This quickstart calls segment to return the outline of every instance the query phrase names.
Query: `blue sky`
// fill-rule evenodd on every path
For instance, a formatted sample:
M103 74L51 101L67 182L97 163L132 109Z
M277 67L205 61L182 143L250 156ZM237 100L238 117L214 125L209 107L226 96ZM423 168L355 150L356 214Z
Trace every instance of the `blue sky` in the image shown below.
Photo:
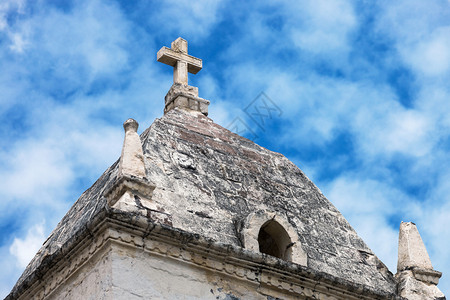
M260 1L249 3L226 1L44 1L4 0L0 3L0 112L2 123L0 130L0 297L5 296L42 243L73 203L120 155L123 136L122 122L131 117L140 123L140 133L162 114L164 97L172 82L172 68L156 62L156 51L180 36L188 40L190 54L203 59L203 70L189 78L191 85L198 86L201 97L211 100L210 117L217 123L228 127L237 117L248 130L246 135L268 149L282 153L297 164L341 212L392 272L396 271L398 229L402 220L416 222L428 250L434 267L444 273L439 286L444 293L450 293L450 231L447 225L450 214L450 13L450 1L346 1L342 0ZM280 109L260 125L244 110L262 93Z

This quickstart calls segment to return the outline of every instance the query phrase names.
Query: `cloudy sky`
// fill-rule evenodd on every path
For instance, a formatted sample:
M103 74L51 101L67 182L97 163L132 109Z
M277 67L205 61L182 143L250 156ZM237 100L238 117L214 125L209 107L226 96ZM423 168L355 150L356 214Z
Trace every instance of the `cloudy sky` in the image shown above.
M211 100L210 117L223 126L238 130L264 147L282 153L297 164L337 207L392 272L396 272L398 228L401 221L412 221L416 223L428 250L434 267L444 273L439 286L444 293L450 294L450 231L449 227L450 201L450 2L445 0L419 1L347 1L343 0L257 1L247 4L236 1L48 1L2 0L0 6L0 190L0 298L6 296L35 252L77 198L119 157L123 138L122 123L131 116L140 123L140 133L162 114L164 97L172 83L172 68L156 62L156 51L180 36L188 40L190 54L203 59L203 70L189 79L191 85L198 86L201 97ZM259 110L266 117L256 116L254 103L267 103L273 110Z

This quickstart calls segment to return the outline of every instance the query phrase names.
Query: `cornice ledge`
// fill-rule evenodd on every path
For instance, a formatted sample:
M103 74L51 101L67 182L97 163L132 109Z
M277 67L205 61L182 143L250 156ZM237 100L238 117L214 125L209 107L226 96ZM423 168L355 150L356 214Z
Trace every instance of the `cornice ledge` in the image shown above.
M109 207L114 205L126 191L130 191L136 194L138 194L146 198L151 199L155 185L150 182L147 178L144 178L126 174L122 174L114 183L114 184L105 191L104 195L108 202Z
M307 286L309 290L327 294L340 295L339 299L403 299L395 294L383 291L377 291L370 287L341 279L326 273L260 253L253 252L235 245L225 244L157 222L138 213L128 212L105 206L86 226L82 228L59 249L44 258L38 268L19 285L14 288L5 300L17 299L32 286L34 290L39 286L44 276L50 276L48 272L55 268L68 254L73 255L82 250L87 256L91 255L109 240L115 240L136 247L187 261L205 267L224 271L231 275L252 280L264 285L291 292L290 284ZM95 240L95 248L91 244L92 249L84 250L89 247L89 243L83 243L84 239ZM253 270L251 275L241 273L243 269ZM219 262L221 266L207 261L208 255L214 262ZM77 258L80 264L89 257ZM255 278L255 268L262 278ZM193 255L183 255L179 249L186 253L190 251ZM151 241L155 241L158 245L151 246ZM109 234L104 232L109 228ZM124 234L117 234L113 232L121 232ZM77 263L73 269L79 267ZM51 285L57 287L58 283ZM165 244L170 247L160 246ZM67 271L66 276L71 275ZM283 278L281 281L275 278Z
M136 236L136 230L141 231L141 235L146 238L176 246L182 249L198 253L199 257L209 256L218 261L225 261L229 264L243 268L252 269L258 268L261 272L266 272L284 278L285 281L295 284L296 282L308 285L317 290L320 289L324 292L332 290L351 298L341 298L344 299L352 299L352 297L359 299L403 299L394 293L384 291L376 290L368 286L354 283L334 276L327 273L317 271L305 266L286 261L264 254L251 251L235 245L224 244L211 239L160 223L156 223L150 219L144 218L138 215L131 217L129 213L118 210L114 210L112 219L115 224L126 230L130 230ZM174 256L170 250L166 253L157 247L154 248L162 254ZM201 266L205 266L205 262L197 262ZM319 281L323 286L319 287L316 281ZM128 239L127 243L132 240Z

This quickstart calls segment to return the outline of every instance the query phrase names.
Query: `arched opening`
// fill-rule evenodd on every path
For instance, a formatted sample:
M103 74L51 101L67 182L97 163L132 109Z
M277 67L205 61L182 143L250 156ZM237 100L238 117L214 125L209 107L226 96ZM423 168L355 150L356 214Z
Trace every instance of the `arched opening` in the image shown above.
M286 260L291 261L292 255L292 248L293 244L289 235L283 227L277 222L273 220L269 220L261 226L258 236L259 250L260 252L279 258Z

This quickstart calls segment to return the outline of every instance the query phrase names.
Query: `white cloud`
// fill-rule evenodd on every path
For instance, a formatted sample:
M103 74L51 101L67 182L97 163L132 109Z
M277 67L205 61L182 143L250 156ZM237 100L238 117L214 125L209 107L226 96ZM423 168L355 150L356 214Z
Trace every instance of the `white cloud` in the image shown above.
M408 110L393 102L384 109L376 113L377 107L367 107L359 112L360 113L358 125L363 126L353 128L359 137L359 143L361 147L366 155L390 157L392 155L398 153L409 156L421 157L428 154L436 141L431 134L433 130L432 120L428 119L428 116L417 110Z
M0 2L0 27L10 39L0 51L3 70L0 74L1 112L7 122L1 144L0 196L4 207L25 204L20 208L33 210L32 225L42 216L50 223L56 223L81 191L73 192L78 181L94 182L101 172L119 157L123 136L122 122L131 116L141 122L140 131L150 125L154 118L162 116L163 98L171 83L171 70L160 72L152 54L154 38L183 36L191 42L199 42L215 50L217 37L208 37L216 26L222 26L220 39L231 41L220 52L205 58L205 64L221 64L219 73L200 73L197 78L201 97L211 100L210 117L225 127L235 116L244 116L241 110L263 90L283 109L281 133L275 138L267 137L298 160L306 174L322 180L324 168L331 167L340 174L332 174L321 187L380 258L395 272L398 226L392 227L390 216L399 214L407 221L417 222L436 268L445 271L450 269L445 242L449 238L444 225L448 214L449 174L445 172L448 152L441 144L447 139L450 126L450 110L447 74L449 70L449 18L440 4L420 1L386 2L380 3L382 15L373 15L378 36L387 38L381 43L394 44L397 50L370 54L380 55L390 65L381 67L352 44L353 33L366 29L360 22L364 18L353 1L331 1L302 1L298 4L262 3L242 4L208 1L175 3L171 1L149 6L145 19L133 19L136 14L110 2L99 1L78 3L68 10L37 6L32 16L25 14L15 23L8 24L5 11L17 13L27 11L14 1ZM418 91L412 94L409 107L403 106L385 78L386 69L405 65L412 72L410 84ZM355 151L336 154L334 139L342 132ZM303 163L303 152L311 145L328 154ZM418 199L401 186L423 186L427 199ZM408 165L399 171L389 169L398 157L409 158ZM328 75L313 67L317 59L331 69ZM19 116L14 116L24 128L13 126L9 114L12 107ZM27 241L27 237L21 237L16 244ZM349 161L351 166L358 171L349 171ZM362 31L359 39L366 39ZM356 53L359 57L346 57ZM39 233L35 225L34 236Z
M0 193L5 197L6 202L17 198L24 199L35 202L46 202L51 195L58 190L64 190L71 179L73 175L69 166L65 163L66 157L59 147L51 142L46 142L35 140L32 140L20 143L8 153L3 153L8 162L8 166L2 170L1 175L3 179L0 184L2 192Z
M450 98L450 91L447 86L445 82L439 83L429 83L423 87L417 101L417 109L424 112L428 117L434 120L437 128L435 128L435 134L441 136L447 135L450 129L450 105L447 104Z
M25 238L15 238L12 244L9 249L10 253L16 258L17 262L21 268L27 267L27 265L35 255L45 240L44 229L44 223L34 225L31 229L29 229Z
M25 42L22 36L16 33L11 36L12 43L9 47L12 51L20 53L24 53L24 49L27 44L26 40Z
M431 128L429 121L424 115L416 111L403 111L399 113L390 115L389 124L385 133L386 137L386 141L385 145L387 151L399 151L408 154L419 156L428 154L431 149L431 145L432 141L429 139Z
M397 1L395 2L386 2L381 5L381 14L377 16L377 21L376 26L387 36L391 38L405 63L415 71L417 76L438 76L447 75L450 67L450 40L449 36L450 30L450 4L436 1L432 2L414 1Z
M196 1L183 0L181 1L175 0L163 1L156 17L156 23L164 24L165 30L180 35L188 35L191 41L195 41L208 35L215 24L220 21L220 10L223 1L206 0Z
M4 31L9 38L10 38L11 42L9 48L12 52L23 53L25 47L27 43L24 39L22 35L12 30L8 21L8 16L12 14L23 14L25 6L25 0L5 0L0 2L0 32Z
M292 126L286 129L284 134L287 138L313 136L313 139L302 139L302 143L319 145L331 141L338 132L346 132L351 134L354 138L352 142L366 159L378 157L389 159L396 154L418 157L428 155L439 140L442 133L436 134L439 126L436 122L436 117L442 114L446 109L440 109L438 105L434 107L427 106L430 111L420 108L407 109L396 101L397 97L388 86L371 83L321 77L313 75L306 79L296 79L290 74L279 74L269 80L268 94L275 95L277 102L285 113L282 117L292 119Z
M13 145L8 145L8 149L3 151L3 156L6 164L0 172L0 177L4 179L0 182L1 194L5 200L2 205L6 205L10 201L18 199L40 205L49 202L56 205L58 201L66 196L67 191L74 180L84 176L98 176L98 169L105 169L120 156L120 150L123 137L123 130L120 123L113 127L108 126L90 118L88 109L76 109L72 106L60 106L54 103L51 107L53 111L50 115L45 104L41 110L34 110L36 130L32 132L31 137L15 141ZM80 172L80 168L85 171Z
M450 66L450 27L440 27L435 30L428 36L423 38L410 47L406 47L402 49L402 53L406 61L414 68L418 71L428 76L439 76L444 75L449 72Z
M337 51L347 52L350 48L349 39L350 35L356 28L358 24L351 1L335 0L331 1L306 1L298 2L296 8L292 9L290 2L286 9L290 13L289 24L292 42L298 47L316 53L331 53Z
M28 61L32 62L31 72L38 67L47 69L47 76L51 75L58 76L67 81L69 79L80 83L80 78L73 78L80 75L80 70L86 72L84 82L89 83L98 76L108 75L127 68L129 59L126 51L129 25L117 7L112 4L107 4L100 1L88 1L82 5L75 6L73 10L66 12L52 8L44 8L32 16L23 20L10 28L11 49L22 54L26 52ZM36 61L35 57L46 56L45 60Z
M0 31L8 30L9 26L7 19L8 14L13 13L23 13L23 12L25 5L25 0L4 0L0 2Z
M363 174L349 174L337 178L329 185L327 194L336 206L343 212L347 212L352 215L360 216L364 219L363 215L370 215L385 216L395 212L395 207L406 200L404 195L390 186L378 181L370 179L364 179ZM395 198L395 202L391 200Z
M0 257L3 259L0 259L0 270L3 270L0 273L0 297L2 299L8 295L11 290L13 285L20 275L24 268L18 268L18 262L15 256L10 253L11 244L4 244L0 249Z
M367 178L366 174L348 174L337 178L330 183L325 187L324 191L328 198L341 212L358 233L374 252L388 267L394 274L396 273L398 229L389 224L389 218L393 215L404 213L406 209L405 204L411 201L408 197L394 187L382 182Z

